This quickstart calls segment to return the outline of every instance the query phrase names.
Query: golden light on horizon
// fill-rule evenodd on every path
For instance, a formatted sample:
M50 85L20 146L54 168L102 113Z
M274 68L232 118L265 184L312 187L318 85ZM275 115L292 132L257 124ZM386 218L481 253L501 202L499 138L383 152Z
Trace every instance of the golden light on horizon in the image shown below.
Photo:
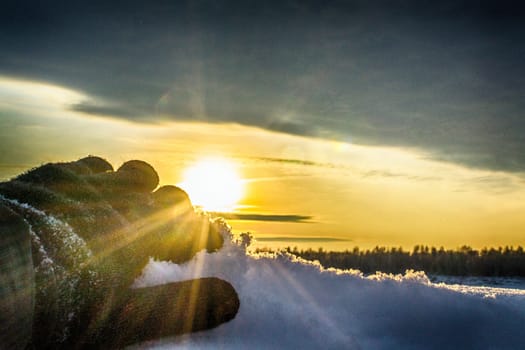
M200 160L185 170L182 183L177 184L188 193L193 204L207 211L231 211L235 209L244 194L244 182L239 174L237 163L224 158L206 158Z

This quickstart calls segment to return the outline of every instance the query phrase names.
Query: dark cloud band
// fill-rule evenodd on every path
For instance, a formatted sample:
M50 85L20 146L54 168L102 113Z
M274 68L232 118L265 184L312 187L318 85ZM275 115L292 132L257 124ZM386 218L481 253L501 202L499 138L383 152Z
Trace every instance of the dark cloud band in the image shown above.
M349 239L336 238L324 237L285 237L277 236L275 237L258 237L256 241L267 242L290 242L305 243L326 242L345 242L352 241Z
M525 76L523 5L512 1L447 1L435 2L405 1L400 4L384 1L319 2L271 1L249 6L240 1L212 2L139 1L116 5L101 1L81 2L51 1L46 3L6 1L0 14L0 74L43 80L81 90L92 96L102 96L104 101L82 102L70 107L80 112L144 122L156 122L160 119L238 123L290 134L352 141L359 144L412 147L424 150L433 158L474 167L516 172L525 172L525 123L522 115L525 108Z
M230 213L223 213L216 212L211 214L216 217L222 217L225 219L231 220L254 221L284 222L303 223L311 223L312 216L296 215L288 215L266 214L252 214Z

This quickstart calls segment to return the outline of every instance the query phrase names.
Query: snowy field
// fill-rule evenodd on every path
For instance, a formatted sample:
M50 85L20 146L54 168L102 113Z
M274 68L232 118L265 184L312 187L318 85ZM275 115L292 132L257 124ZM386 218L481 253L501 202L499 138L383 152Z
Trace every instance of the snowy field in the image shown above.
M456 276L431 275L429 278L433 283L444 283L450 285L464 285L468 286L489 287L499 288L518 289L525 290L525 278L521 277L486 277L468 276L464 277Z
M442 283L434 283L422 272L409 272L402 276L379 274L364 277L359 271L349 270L324 269L320 265L283 254L253 256L246 252L246 243L233 241L226 226L223 233L228 237L223 248L217 253L210 254L202 252L186 264L178 265L166 262L151 261L135 284L139 287L214 275L232 283L239 294L241 302L239 313L234 320L213 330L141 344L134 348L163 349L377 349L519 349L525 347L525 338L521 335L525 321L525 290L514 288L460 285L443 278Z

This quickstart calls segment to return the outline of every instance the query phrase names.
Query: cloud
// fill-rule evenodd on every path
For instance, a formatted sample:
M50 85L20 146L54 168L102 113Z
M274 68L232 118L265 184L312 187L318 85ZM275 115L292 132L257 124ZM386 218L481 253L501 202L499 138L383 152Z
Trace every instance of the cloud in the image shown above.
M392 178L401 178L408 179L414 181L437 181L442 179L438 176L429 176L409 175L411 174L393 172L388 170L369 170L371 171L366 171L361 174L365 178L371 177Z
M267 214L259 214L251 213L249 214L235 213L213 212L212 215L216 217L223 217L224 219L231 220L256 221L282 222L308 223L311 223L312 216L298 215L289 215Z
M96 103L87 101L77 103L73 104L69 107L71 111L79 112L92 115L99 116L120 117L133 119L137 119L144 116L147 112L138 110L133 110L128 106L123 105L101 104Z
M297 242L301 243L305 242L309 242L313 243L318 242L345 242L352 241L349 239L340 238L326 237L304 237L298 236L300 237L294 236L287 237L279 236L272 236L270 237L258 237L256 241L267 242L288 242L293 243Z
M257 160L272 162L281 163L285 163L301 165L312 166L332 166L328 164L317 163L317 162L303 160L295 159L272 158L264 157L258 157Z
M460 188L464 189L467 188L481 189L485 191L488 191L493 194L507 194L515 191L523 186L523 181L518 178L509 177L504 174L496 174L494 175L488 175L476 177L465 180L460 184Z
M253 7L238 1L227 1L218 6L210 2L173 2L158 0L145 4L138 1L115 5L96 0L88 3L51 2L44 4L7 1L0 16L0 73L46 81L84 92L90 96L102 96L112 103L104 105L83 102L72 105L72 109L91 114L101 114L144 122L156 122L160 119L237 123L297 135L344 140L350 138L357 144L408 147L422 149L435 159L481 168L518 172L525 171L523 101L525 67L521 55L525 30L519 14L524 14L523 6L514 2L443 1L433 4L408 1L399 4L383 1L318 2L270 1Z

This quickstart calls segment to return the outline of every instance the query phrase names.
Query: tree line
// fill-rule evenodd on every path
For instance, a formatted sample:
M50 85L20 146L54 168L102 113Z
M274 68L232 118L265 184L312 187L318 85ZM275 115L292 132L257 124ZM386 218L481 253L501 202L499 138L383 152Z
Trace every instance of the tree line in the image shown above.
M525 250L520 246L516 247L510 246L495 248L485 248L477 250L467 246L463 246L454 250L417 245L410 252L400 247L396 248L376 247L372 249L361 250L357 247L350 251L326 251L321 248L317 250L309 249L299 251L297 247L284 249L289 253L312 261L317 260L325 267L332 267L342 269L358 269L366 274L378 271L390 273L403 273L408 269L421 270L429 274L436 274L458 276L518 276L525 277ZM257 251L269 251L264 248Z

